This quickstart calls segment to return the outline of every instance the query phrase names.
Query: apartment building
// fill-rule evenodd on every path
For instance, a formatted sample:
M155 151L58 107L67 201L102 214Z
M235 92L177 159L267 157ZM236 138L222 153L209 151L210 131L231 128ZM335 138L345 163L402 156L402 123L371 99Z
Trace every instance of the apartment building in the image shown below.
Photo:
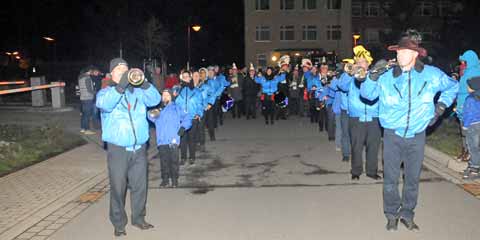
M348 56L352 47L351 0L244 0L245 16L245 64L252 63L259 67L274 66L282 54L289 54L295 62L306 56L320 57L325 55L334 56L338 58Z

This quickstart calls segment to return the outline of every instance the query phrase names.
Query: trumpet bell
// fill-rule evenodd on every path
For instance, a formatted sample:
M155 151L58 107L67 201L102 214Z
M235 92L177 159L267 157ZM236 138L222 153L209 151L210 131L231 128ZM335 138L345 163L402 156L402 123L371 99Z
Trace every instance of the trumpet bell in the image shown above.
M128 75L127 75L129 83L134 86L139 86L144 83L145 77L145 76L142 70L137 68L133 68L128 71Z

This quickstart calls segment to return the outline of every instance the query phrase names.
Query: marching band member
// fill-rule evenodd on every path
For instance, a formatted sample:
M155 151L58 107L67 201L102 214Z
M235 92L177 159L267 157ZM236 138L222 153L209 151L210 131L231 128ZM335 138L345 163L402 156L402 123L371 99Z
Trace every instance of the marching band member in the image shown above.
M155 124L156 132L156 137L158 152L158 156L160 160L161 174L161 182L160 187L165 187L170 186L174 188L178 186L179 170L179 161L178 151L182 136L191 126L192 120L187 113L176 104L173 99L173 91L170 89L165 89L162 93L162 109L150 110L148 116L149 120ZM156 113L153 111L159 111Z
M232 74L229 76L230 84L227 91L230 98L231 97L234 101L234 103L232 111L232 116L234 119L238 116L240 119L243 111L243 94L242 90L243 86L243 76L240 74L238 74L238 70L236 65L234 62L232 65Z
M198 127L201 118L203 114L203 99L200 90L196 89L194 83L192 80L192 74L188 71L186 71L181 74L181 80L183 85L178 95L175 100L175 102L183 111L189 115L190 119L192 119L192 127L183 134L180 144L181 154L181 159L180 164L184 165L187 159L187 148L188 146L189 158L189 164L194 164L196 157L196 139Z
M414 211L417 204L419 185L425 146L425 130L429 125L433 125L444 112L446 108L452 104L458 91L459 84L438 68L422 63L417 57L426 57L427 51L420 46L422 36L415 30L410 29L405 32L397 45L388 47L388 49L397 53L398 66L388 69L388 64L385 60L376 62L366 80L361 86L361 96L371 101L379 98L379 120L384 129L384 178L383 193L384 211L387 221L386 229L391 231L396 230L399 219L409 231L418 231L419 227L414 221ZM403 196L400 197L398 186L402 162L404 171ZM436 104L433 100L439 91L441 93Z
M273 68L269 67L268 66L265 76L262 76L262 73L259 72L255 79L256 83L260 84L262 87L262 98L261 96L262 104L262 111L264 115L265 119L265 124L268 125L270 120L270 124L274 124L275 109L274 96L278 89L278 83L284 80L286 76L286 73L282 73L278 75L274 75Z
M366 152L366 175L371 178L377 180L382 178L378 174L378 155L381 137L381 129L378 120L378 99L368 100L360 96L360 88L362 84L364 76L360 76L356 74L353 76L341 78L338 84L339 88L348 93L349 132L351 144L351 152L352 156L351 163L351 170L352 180L358 180L363 171L363 153L364 147ZM366 72L373 59L368 51L362 46L358 45L353 49L356 68L358 72L362 71Z
M245 98L244 98L246 110L246 117L248 121L251 118L256 119L256 107L257 95L259 91L259 86L255 81L255 76L256 72L254 67L252 63L250 63L249 71L244 81L244 87L243 89Z
M158 105L160 101L160 93L148 81L144 81L138 88L130 85L127 74L128 68L127 62L119 57L110 61L110 70L114 84L99 91L97 95L96 105L102 112L102 140L108 143L107 161L110 186L110 220L114 227L114 236L126 235L125 227L127 223L127 215L125 211L125 201L127 186L131 193L132 225L144 230L154 227L145 221L147 194L147 174L148 164L146 146L149 136L148 122L146 117L147 107L152 107Z

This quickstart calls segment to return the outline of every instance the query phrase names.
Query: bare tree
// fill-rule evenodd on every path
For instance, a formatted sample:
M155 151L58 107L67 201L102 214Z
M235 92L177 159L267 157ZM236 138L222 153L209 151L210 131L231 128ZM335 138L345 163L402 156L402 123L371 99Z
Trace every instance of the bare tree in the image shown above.
M157 56L163 59L165 56L165 50L170 44L169 40L170 34L164 26L155 16L151 16L147 21L143 29L143 35L142 33L143 41L143 47L145 55L149 60Z

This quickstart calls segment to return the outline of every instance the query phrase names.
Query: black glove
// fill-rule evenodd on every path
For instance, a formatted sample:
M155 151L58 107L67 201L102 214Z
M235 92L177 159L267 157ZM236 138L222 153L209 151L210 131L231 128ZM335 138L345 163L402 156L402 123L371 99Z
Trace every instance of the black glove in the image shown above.
M122 76L119 83L116 86L117 93L118 92L122 94L124 93L129 84L128 79L128 74L126 71Z
M382 59L378 61L377 61L374 66L370 69L370 73L369 76L371 80L376 81L377 81L379 77L387 71L388 71L387 64L388 66L388 62L386 60Z
M145 90L147 89L152 85L147 81L149 80L145 79L140 87L142 87L140 88Z
M435 104L435 113L434 118L430 121L429 126L433 126L438 120L440 116L442 116L445 111L447 107L444 103L438 102L439 103Z
M182 127L178 130L178 134L177 132L178 136L182 137L185 133L185 129L186 128Z

